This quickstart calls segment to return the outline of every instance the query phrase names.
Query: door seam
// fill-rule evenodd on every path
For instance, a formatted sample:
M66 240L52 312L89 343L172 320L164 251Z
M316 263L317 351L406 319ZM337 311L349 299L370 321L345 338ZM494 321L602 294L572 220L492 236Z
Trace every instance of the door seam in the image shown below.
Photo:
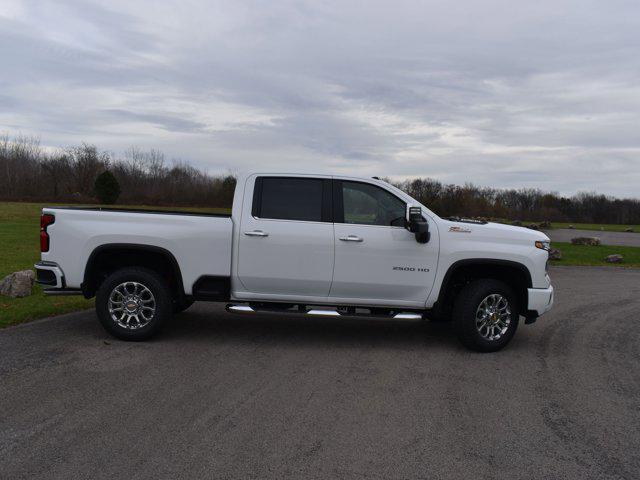
M335 275L336 253L336 242L335 223L332 222L333 236L333 245L332 253L333 255L332 276L329 289L327 296L328 298L329 296L330 298L333 285Z

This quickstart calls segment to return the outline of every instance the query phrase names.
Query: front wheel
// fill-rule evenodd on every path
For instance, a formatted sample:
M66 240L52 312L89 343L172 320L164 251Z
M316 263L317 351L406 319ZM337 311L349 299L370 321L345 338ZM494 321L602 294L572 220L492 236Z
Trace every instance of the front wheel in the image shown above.
M480 279L472 282L463 288L455 300L453 312L453 321L456 332L461 343L470 349L482 352L491 352L499 350L506 346L515 334L518 325L519 317L515 296L510 287L500 281L488 279Z
M167 318L171 316L173 307L169 288L161 276L152 270L141 268L125 268L112 273L100 286L96 295L96 312L99 320L105 329L114 336L123 340L136 341L147 339L159 332Z

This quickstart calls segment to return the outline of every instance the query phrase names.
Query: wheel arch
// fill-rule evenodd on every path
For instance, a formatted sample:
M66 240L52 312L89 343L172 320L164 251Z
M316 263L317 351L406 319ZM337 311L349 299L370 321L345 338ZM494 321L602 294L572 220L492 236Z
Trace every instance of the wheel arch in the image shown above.
M121 268L138 266L148 268L157 272L166 278L173 293L178 296L185 296L183 279L179 264L173 254L167 249L153 245L126 243L115 243L97 246L91 253L86 263L81 288L85 297L90 298L94 296L101 282L111 273Z
M506 282L513 290L516 295L520 312L524 313L527 309L528 297L527 289L532 287L532 277L528 268L523 264L515 261L498 259L476 258L458 260L450 265L444 276L434 308L441 311L450 308L454 298L460 289L471 281L482 278L490 278Z

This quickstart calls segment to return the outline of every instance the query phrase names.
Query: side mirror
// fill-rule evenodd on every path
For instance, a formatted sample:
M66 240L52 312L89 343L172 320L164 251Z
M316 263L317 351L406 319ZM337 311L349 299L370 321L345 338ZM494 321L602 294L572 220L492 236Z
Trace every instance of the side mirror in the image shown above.
M416 241L423 244L428 242L430 238L428 223L422 215L422 211L420 207L407 205L407 229L411 232L415 234Z

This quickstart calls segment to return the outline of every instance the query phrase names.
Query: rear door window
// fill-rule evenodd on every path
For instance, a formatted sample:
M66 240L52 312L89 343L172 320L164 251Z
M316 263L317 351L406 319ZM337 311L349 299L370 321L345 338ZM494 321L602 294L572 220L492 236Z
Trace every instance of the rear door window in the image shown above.
M273 219L321 222L328 214L326 210L326 200L328 196L327 188L323 179L284 177L257 177L255 186L252 213L254 217L265 219Z

